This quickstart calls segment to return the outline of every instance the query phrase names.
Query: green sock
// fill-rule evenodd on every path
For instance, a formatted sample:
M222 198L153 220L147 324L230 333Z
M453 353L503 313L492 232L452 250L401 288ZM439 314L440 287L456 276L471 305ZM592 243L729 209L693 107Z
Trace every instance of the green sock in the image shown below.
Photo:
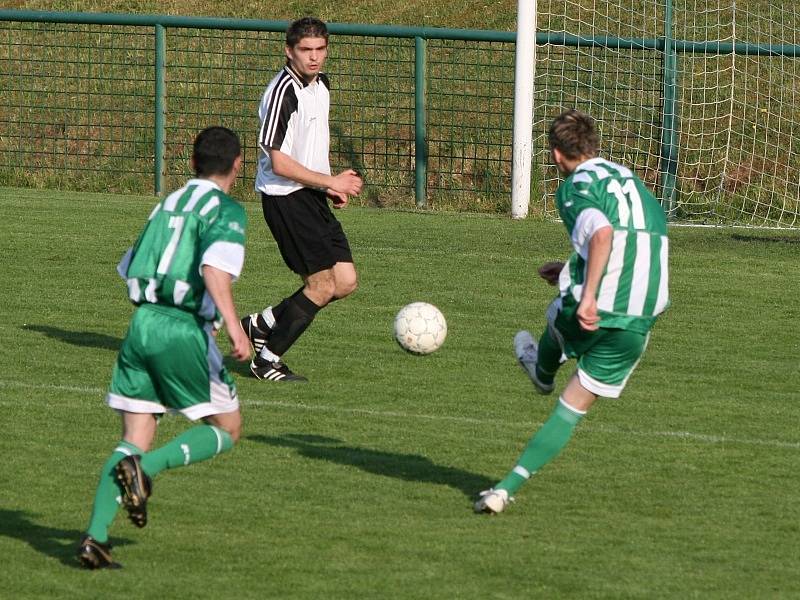
M227 432L217 427L206 425L198 425L186 431L163 446L143 455L141 459L141 467L148 476L154 477L164 470L188 465L209 459L220 453L230 450L233 446L233 440Z
M531 475L555 458L569 441L576 426L580 421L584 414L568 407L561 398L548 419L531 439L517 462L517 465L494 488L507 490L509 495L513 495Z
M562 351L560 345L552 336L548 328L545 329L538 343L538 354L537 359L536 374L538 378L542 383L547 384L553 383L555 376L561 364Z
M102 468L95 495L92 513L87 533L99 542L104 543L108 542L108 529L113 521L119 506L120 489L117 483L114 468L123 457L134 454L141 454L141 450L134 445L121 440Z

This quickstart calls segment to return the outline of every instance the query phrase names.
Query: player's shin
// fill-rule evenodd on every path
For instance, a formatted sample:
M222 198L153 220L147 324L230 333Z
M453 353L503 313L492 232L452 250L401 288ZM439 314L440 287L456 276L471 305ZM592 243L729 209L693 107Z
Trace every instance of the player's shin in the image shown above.
M567 444L571 438L575 428L585 414L571 407L564 402L563 398L559 398L555 408L548 419L531 439L517 462L516 466L494 488L508 490L509 495L513 495L525 482L532 475L555 458Z
M277 319L274 329L267 345L268 350L278 356L282 356L309 326L321 308L308 298L301 289L289 298L286 306Z
M141 454L141 450L134 445L121 440L103 466L95 495L92 513L87 533L100 543L106 543L108 539L108 530L117 512L119 505L120 489L117 483L114 469L117 463L125 456L136 454Z
M228 432L218 427L210 425L198 425L186 431L163 446L145 454L141 458L142 469L151 479L164 470L189 465L209 459L232 448L234 444L233 440Z

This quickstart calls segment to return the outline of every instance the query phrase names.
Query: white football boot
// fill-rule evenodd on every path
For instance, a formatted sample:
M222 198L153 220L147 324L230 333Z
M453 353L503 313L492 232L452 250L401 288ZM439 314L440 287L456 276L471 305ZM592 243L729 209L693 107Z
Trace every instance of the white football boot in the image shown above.
M520 365L525 371L532 382L538 393L545 395L552 393L555 387L555 383L546 384L540 381L536 374L536 367L538 355L538 347L530 332L525 330L522 330L517 332L514 338L514 347L517 358Z
M514 498L509 496L507 490L501 489L496 490L492 488L480 492L479 498L474 505L474 509L476 513L485 513L493 515L504 511L510 503L514 501Z

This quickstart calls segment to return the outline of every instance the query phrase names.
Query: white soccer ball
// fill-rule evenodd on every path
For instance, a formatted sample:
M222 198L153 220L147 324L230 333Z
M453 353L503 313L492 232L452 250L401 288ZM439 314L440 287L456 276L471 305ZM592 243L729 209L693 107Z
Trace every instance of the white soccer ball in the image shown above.
M414 302L403 307L395 317L394 326L395 339L402 348L414 354L428 354L438 349L444 343L447 333L447 326L445 318L439 309L430 303L422 302Z

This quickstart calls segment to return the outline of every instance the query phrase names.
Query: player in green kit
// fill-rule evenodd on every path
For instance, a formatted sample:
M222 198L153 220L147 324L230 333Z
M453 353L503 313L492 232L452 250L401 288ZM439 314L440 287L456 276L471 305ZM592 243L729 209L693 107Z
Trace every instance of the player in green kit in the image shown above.
M552 160L566 178L556 191L556 204L575 251L567 263L547 263L538 270L541 277L561 290L546 312L547 326L537 343L528 331L519 331L513 340L517 357L539 394L550 394L554 389L554 374L568 358L577 358L577 369L566 385L550 417L529 442L513 469L494 487L481 493L474 507L477 512L496 514L506 509L516 491L543 466L556 457L570 439L575 428L598 396L618 398L645 350L652 325L668 305L668 245L666 217L658 201L630 169L598 157L599 139L593 118L573 109L556 118L548 131Z
M232 282L240 275L244 259L246 216L243 207L227 195L242 164L240 141L235 133L223 127L211 127L200 132L194 142L192 161L196 176L156 205L133 247L125 254L117 270L126 281L130 300L137 306L115 364L106 402L122 416L122 438L102 468L87 532L80 541L76 554L84 568L115 568L107 533L121 502L135 526L144 527L147 522L147 501L152 492L152 479L162 471L203 461L230 449L238 439L242 425L235 385L225 368L214 338L214 322L221 318L231 341L233 357L242 361L250 359L250 343L240 325L232 294ZM181 413L192 421L203 420L160 448L150 450L159 416L168 411Z

